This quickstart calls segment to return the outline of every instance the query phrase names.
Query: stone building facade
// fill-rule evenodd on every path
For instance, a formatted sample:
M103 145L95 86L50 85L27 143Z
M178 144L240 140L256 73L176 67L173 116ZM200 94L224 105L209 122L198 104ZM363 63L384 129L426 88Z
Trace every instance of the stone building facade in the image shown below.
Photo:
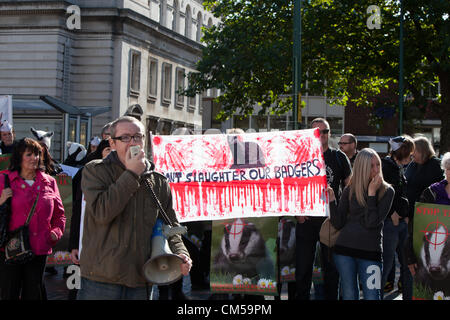
M93 117L91 135L99 135L101 127L106 123L125 113L132 105L142 109L142 121L152 133L169 133L177 127L185 126L193 128L202 126L202 97L188 98L177 94L177 88L187 86L187 75L195 70L195 65L201 54L202 27L210 27L219 21L203 8L201 0L76 0L58 1L0 0L0 94L13 96L13 109L15 99L25 100L32 97L49 96L69 105L79 107L110 107L110 111ZM89 137L77 130L73 135L74 140L87 144Z

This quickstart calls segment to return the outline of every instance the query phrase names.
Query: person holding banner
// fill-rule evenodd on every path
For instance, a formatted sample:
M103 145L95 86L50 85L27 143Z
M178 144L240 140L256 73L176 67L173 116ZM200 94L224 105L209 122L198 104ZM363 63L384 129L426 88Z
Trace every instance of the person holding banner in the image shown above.
M419 202L446 205L450 205L450 152L446 152L443 157L441 161L441 166L444 171L445 177L442 181L434 183L423 191ZM417 262L417 258L415 256L413 248L413 243L412 239L408 243L407 250L408 262L408 266L410 271L413 276L418 268Z
M381 169L381 161L375 150L368 148L364 148L357 155L353 169L353 176L348 186L344 190L336 212L332 212L335 206L331 205L331 224L340 231L334 247L333 257L340 275L343 300L359 300L359 289L358 278L359 278L365 300L381 300L382 257L383 253L382 236L383 225L391 207L395 191L389 184L384 181Z
M104 160L93 160L86 165L83 170L81 183L86 202L81 254L80 258L81 278L81 288L78 294L78 300L90 300L149 299L148 280L144 275L143 266L151 256L151 237L158 214L158 206L146 185L144 179L148 179L156 196L173 224L179 226L177 218L172 206L172 195L167 179L154 171L154 165L144 158L144 135L145 129L142 123L133 117L123 116L113 122L110 129L111 135L110 144L113 151ZM168 238L171 251L182 258L183 262L180 267L181 274L188 275L192 264L188 253L179 233ZM133 157L131 150L137 146L139 150Z
M30 245L34 256L32 260L23 264L5 264L5 253L3 248L0 252L0 272L2 276L0 285L1 299L6 300L46 300L46 295L43 277L47 256L52 253L52 248L62 237L65 227L65 218L63 205L55 179L41 170L42 156L42 148L37 141L26 137L18 142L12 156L8 175L11 188L4 188L5 175L0 175L0 204L4 203L11 196L11 218L9 226L9 232L24 225L34 203L36 205L28 227Z
M319 240L319 235L320 229L325 217L317 217L297 216L296 235L296 272L295 270L297 292L296 298L300 300L309 300L312 281L312 277L313 265L316 254L316 245ZM316 118L311 123L311 128L318 128L320 131L320 136L326 168L327 180L328 184L333 190L338 202L342 188L346 186L351 176L352 169L348 158L343 152L329 147L330 127L328 122L322 118ZM322 269L324 273L324 288L326 300L338 300L339 275L335 265L331 257L330 248L321 243L321 255Z

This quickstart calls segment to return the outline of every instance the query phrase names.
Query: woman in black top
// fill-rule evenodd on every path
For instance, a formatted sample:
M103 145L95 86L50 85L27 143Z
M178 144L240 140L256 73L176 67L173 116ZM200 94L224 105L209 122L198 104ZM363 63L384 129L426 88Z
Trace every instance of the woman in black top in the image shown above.
M412 265L417 263L417 261L413 251L413 222L415 202L420 200L421 193L432 184L440 181L444 179L444 174L441 165L440 159L435 156L435 152L429 140L425 137L419 137L414 139L415 146L415 150L413 154L413 160L407 168L405 174L407 181L407 195L409 203L409 214L408 235L409 237L406 243L406 257L408 265Z
M423 191L433 183L441 181L444 177L440 159L435 156L435 152L429 140L425 137L414 138L415 148L413 155L413 160L406 169L405 174L407 181L407 195L409 203L409 219L411 220L414 215L414 209L415 203L420 197Z
M365 148L358 153L353 168L353 175L348 186L344 190L337 209L335 202L330 202L331 216L331 222L340 232L335 245L333 257L341 279L343 300L359 300L359 294L358 277L360 280L365 300L381 300L382 250L382 230L384 221L390 210L394 194L393 188L383 180L381 168L381 161L377 153L373 149Z
M412 277L408 268L403 249L405 245L408 234L408 202L406 192L407 187L403 167L410 162L411 156L414 151L414 143L412 138L408 136L399 136L388 141L391 147L390 154L382 160L382 170L385 181L392 185L395 191L393 203L388 215L385 220L383 231L383 274L381 287L384 288L390 273L395 266L395 255L397 251L401 270L400 281L403 286L403 300L412 300Z

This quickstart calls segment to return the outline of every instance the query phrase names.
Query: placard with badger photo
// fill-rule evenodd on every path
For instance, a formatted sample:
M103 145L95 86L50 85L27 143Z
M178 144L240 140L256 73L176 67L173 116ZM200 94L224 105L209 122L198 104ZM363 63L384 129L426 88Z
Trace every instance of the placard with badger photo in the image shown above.
M219 221L213 221L212 232L211 266L210 277L211 292L216 293L254 294L259 295L277 295L277 282L276 247L278 217L270 217L264 218L231 219Z
M450 300L450 206L425 203L416 203L415 207L413 240L414 252L418 261L418 268L414 277L413 299L418 300Z

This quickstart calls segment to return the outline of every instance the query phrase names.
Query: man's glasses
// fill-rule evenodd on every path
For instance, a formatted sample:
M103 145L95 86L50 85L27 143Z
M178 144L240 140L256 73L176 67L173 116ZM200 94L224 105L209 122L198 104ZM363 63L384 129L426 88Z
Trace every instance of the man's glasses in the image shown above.
M345 145L353 143L354 142L338 142L338 145Z
M320 130L320 133L323 134L328 134L330 130L331 129L323 129L325 130Z
M140 143L144 137L144 135L138 134L137 134L133 136L127 135L123 135L118 137L114 137L111 139L115 140L119 140L122 142L127 143L131 141L133 139L135 143Z

